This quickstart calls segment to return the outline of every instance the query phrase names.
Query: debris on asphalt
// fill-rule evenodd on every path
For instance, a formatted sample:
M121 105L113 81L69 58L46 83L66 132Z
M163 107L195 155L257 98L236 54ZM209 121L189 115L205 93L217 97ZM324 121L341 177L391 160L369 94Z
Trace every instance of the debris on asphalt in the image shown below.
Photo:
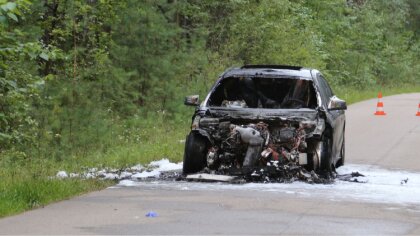
M234 180L235 178L235 176L222 175L211 174L203 173L198 173L200 174L195 174L187 175L185 178L186 180L191 181L195 181L222 182L230 182Z
M158 216L159 215L155 212L152 211L148 212L145 216L150 218L154 218Z
M407 178L402 180L401 180L400 184L401 182L401 185L407 184L407 183L409 179Z
M352 172L351 174L347 174L337 175L337 177L339 180L351 182L360 183L365 183L368 181L366 180L362 180L359 178L357 177L364 177L366 176L358 172Z
M68 174L64 171L59 171L55 178L74 178L112 180L120 181L127 180L138 181L143 182L160 180L163 181L186 181L209 182L224 182L237 184L250 183L290 183L298 181L313 184L332 184L336 179L349 182L364 183L368 180L363 179L364 175L358 172L353 172L349 174L338 174L334 172L322 172L308 171L303 167L295 163L291 162L287 164L280 164L276 161L271 161L266 167L260 168L231 168L217 171L206 168L202 171L198 173L187 175L182 175L182 163L172 163L167 159L163 159L158 161L154 161L149 164L144 166L139 164L132 167L122 169L102 168L86 168L86 171L82 173L72 173ZM408 179L401 181L401 184L407 183Z

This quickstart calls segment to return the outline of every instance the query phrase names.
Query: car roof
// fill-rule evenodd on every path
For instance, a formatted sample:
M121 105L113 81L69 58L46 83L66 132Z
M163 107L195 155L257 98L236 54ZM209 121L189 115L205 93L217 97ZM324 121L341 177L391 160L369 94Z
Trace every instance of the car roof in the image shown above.
M297 66L283 65L245 65L245 66L234 68L229 69L220 76L223 78L229 77L246 76L254 76L275 77L299 77L308 79L312 79L311 72L312 69Z

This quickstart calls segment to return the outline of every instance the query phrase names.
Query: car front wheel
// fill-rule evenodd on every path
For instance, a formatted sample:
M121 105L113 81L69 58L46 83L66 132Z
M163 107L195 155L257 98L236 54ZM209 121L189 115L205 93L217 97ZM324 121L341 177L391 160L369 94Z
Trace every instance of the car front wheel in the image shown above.
M202 170L206 165L207 143L206 138L197 133L191 132L187 137L185 147L183 165L183 174L189 174L198 172Z
M333 169L332 152L332 142L330 138L326 137L324 137L322 141L320 146L320 150L321 170L328 172L331 172Z

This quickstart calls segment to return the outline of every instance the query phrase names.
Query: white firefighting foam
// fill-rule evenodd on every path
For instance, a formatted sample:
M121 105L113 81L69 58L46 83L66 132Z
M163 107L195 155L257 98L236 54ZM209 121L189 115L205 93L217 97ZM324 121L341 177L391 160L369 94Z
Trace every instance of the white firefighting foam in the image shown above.
M172 163L165 159L160 161L150 163L150 166L155 166L154 170L145 171L134 174L131 179L122 180L116 187L135 187L147 189L157 189L155 188L189 191L193 190L216 191L226 191L230 190L245 191L263 191L287 194L292 194L297 197L315 197L333 200L334 201L361 201L383 203L410 204L420 204L420 173L395 170L389 170L374 166L349 164L337 169L339 175L349 174L357 171L365 176L354 178L360 182L352 182L337 180L332 184L310 184L297 181L292 183L249 183L243 184L211 183L157 180L147 182L135 180L141 178L154 177L158 177L162 171L179 171L182 167L182 163Z

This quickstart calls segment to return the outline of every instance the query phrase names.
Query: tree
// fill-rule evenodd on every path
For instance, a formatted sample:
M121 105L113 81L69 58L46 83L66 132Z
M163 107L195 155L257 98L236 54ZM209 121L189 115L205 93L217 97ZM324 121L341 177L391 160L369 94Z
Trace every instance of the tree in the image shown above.
M26 13L30 6L30 2L25 0L20 0L16 1L0 1L0 43L1 47L0 52L0 152L19 144L24 144L30 142L36 129L37 122L30 113L33 100L38 99L39 89L43 86L44 82L43 78L38 76L34 73L37 69L36 58L46 57L47 55L42 49L39 43L25 40L28 33L18 29L22 24L25 18Z

